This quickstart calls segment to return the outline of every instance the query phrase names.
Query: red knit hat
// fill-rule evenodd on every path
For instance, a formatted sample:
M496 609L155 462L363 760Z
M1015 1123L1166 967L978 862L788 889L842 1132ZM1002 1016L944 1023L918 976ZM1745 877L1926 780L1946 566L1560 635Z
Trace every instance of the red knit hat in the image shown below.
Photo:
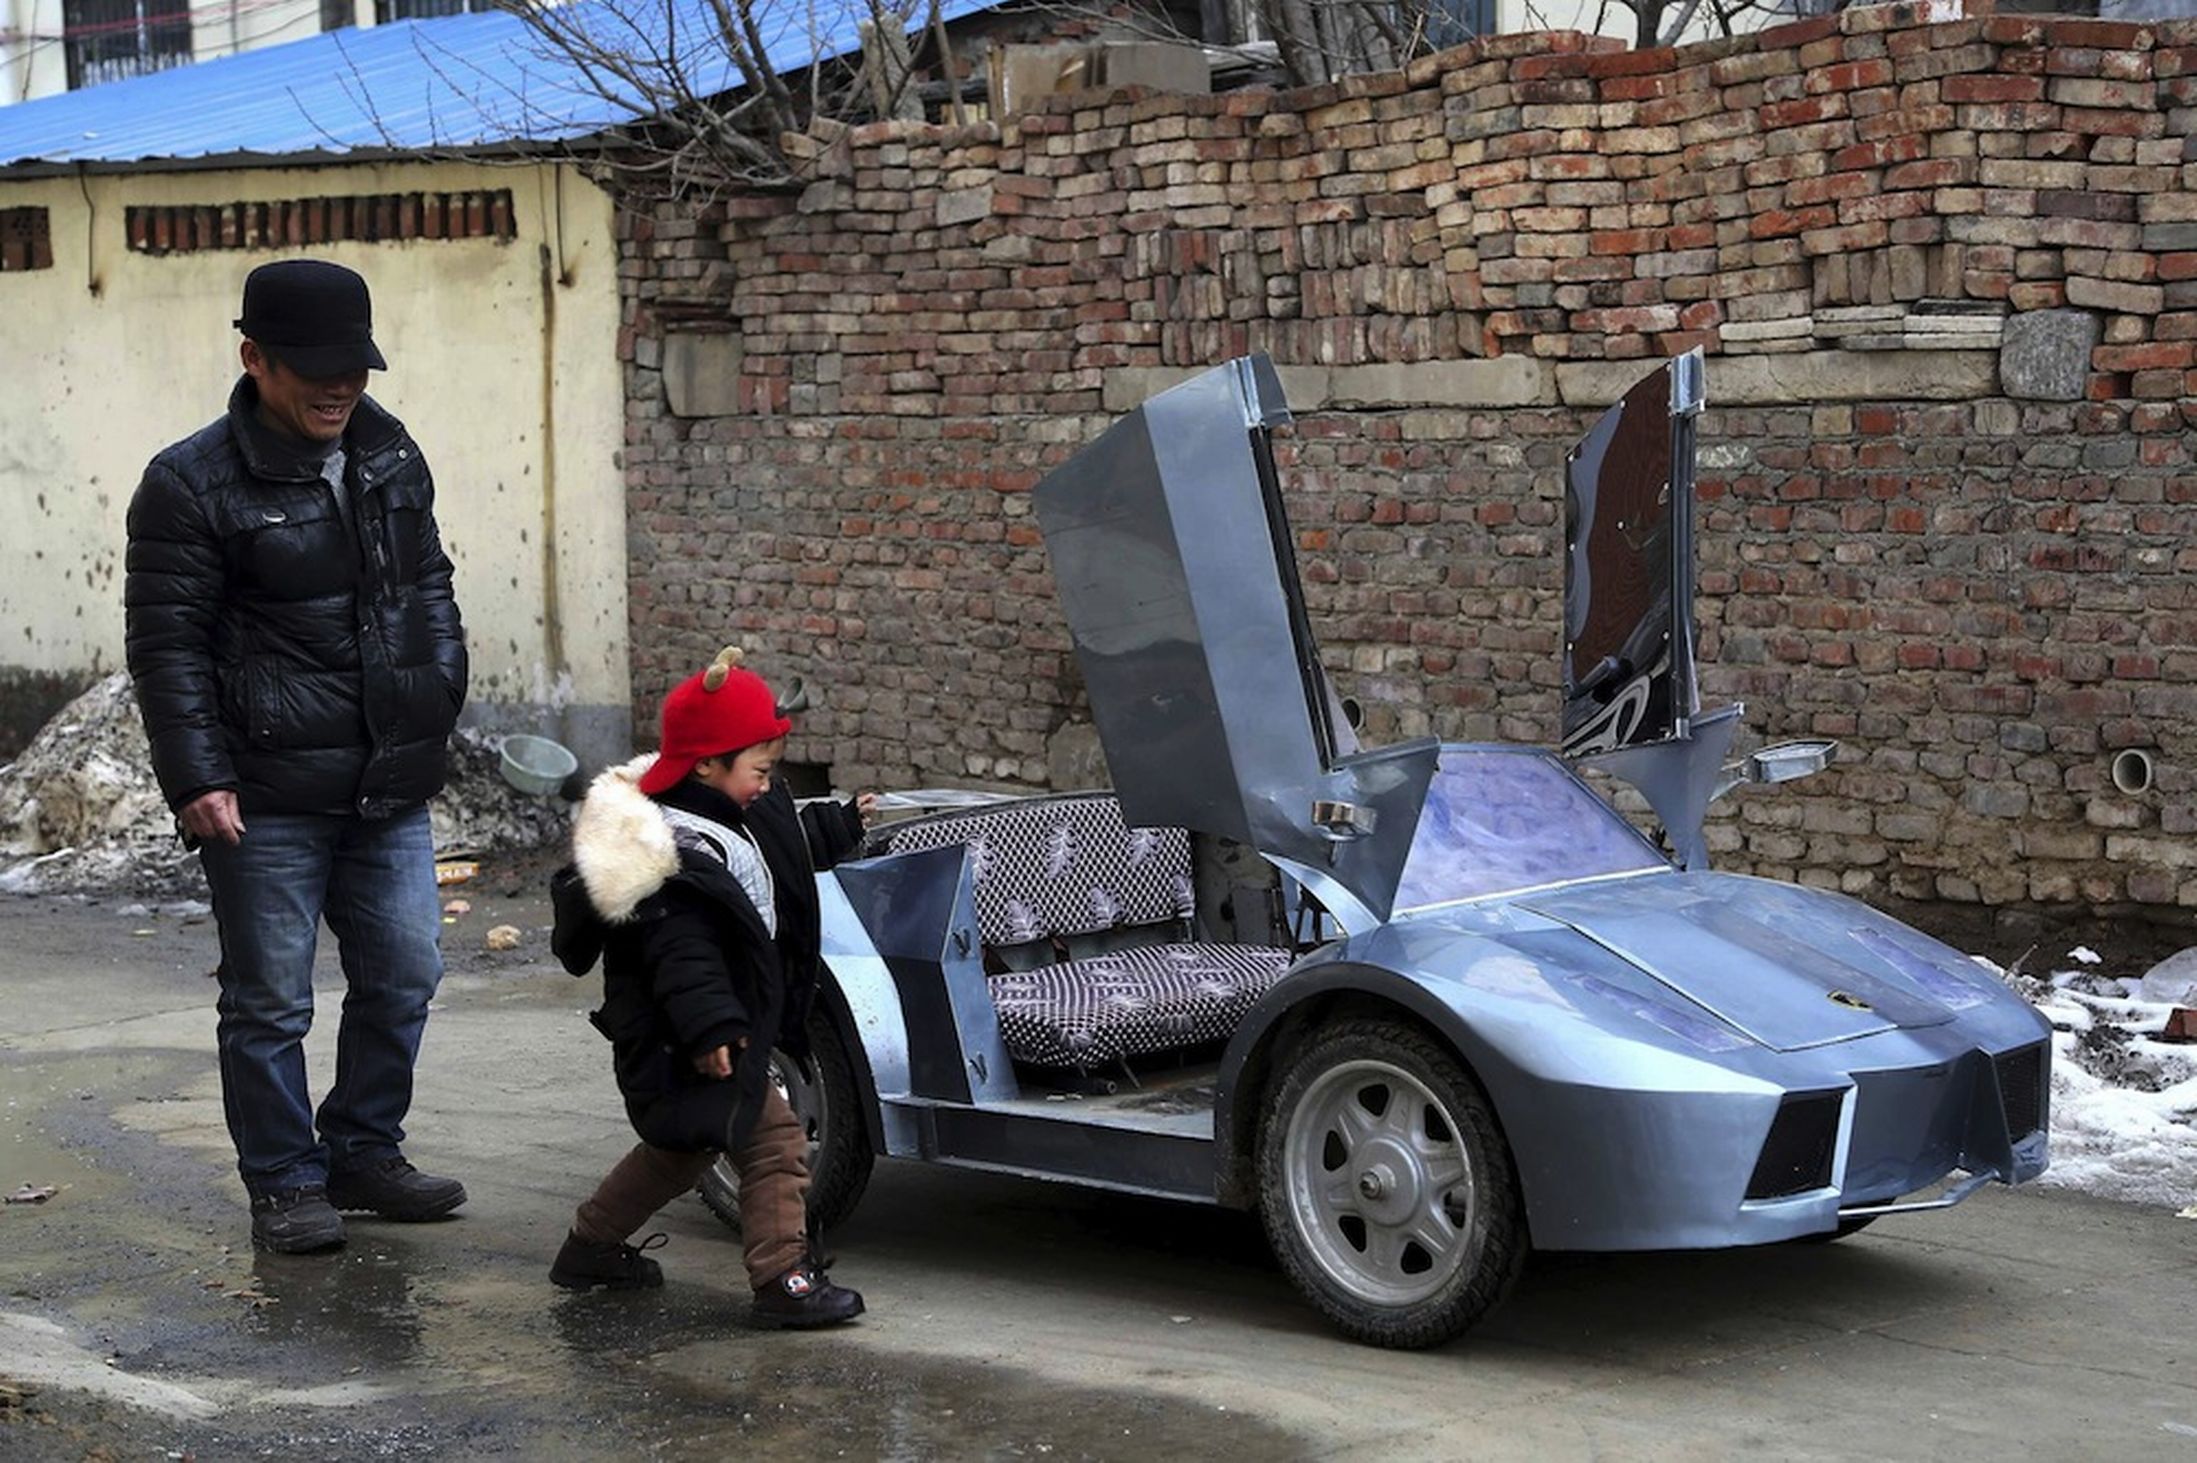
M738 666L743 652L737 647L725 647L706 671L682 682L665 697L661 712L660 751L656 762L640 777L639 790L652 796L664 792L688 775L701 759L726 755L783 736L791 729L790 720L778 714L774 694L760 676Z

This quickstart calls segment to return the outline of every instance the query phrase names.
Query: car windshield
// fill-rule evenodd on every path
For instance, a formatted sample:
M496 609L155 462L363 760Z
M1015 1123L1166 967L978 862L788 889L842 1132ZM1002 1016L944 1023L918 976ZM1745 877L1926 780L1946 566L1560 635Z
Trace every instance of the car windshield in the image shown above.
M1522 749L1445 747L1426 800L1393 907L1402 911L1583 878L1669 867L1666 860L1611 807L1547 753Z

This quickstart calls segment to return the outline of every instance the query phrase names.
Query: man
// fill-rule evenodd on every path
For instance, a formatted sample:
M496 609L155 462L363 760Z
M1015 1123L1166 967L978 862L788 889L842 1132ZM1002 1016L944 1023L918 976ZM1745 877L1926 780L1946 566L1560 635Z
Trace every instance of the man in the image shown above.
M461 1183L420 1173L400 1153L419 1041L442 970L428 800L443 784L445 743L465 697L468 663L425 461L400 422L363 394L369 369L387 369L372 337L369 290L358 274L327 262L292 259L255 268L244 285L240 378L223 417L153 458L129 506L125 596L127 655L161 787L208 875L221 944L218 1047L226 1117L251 1202L253 1243L286 1254L340 1246L346 1209L408 1222L443 1217L465 1201ZM346 983L333 1083L316 1115L309 1102L302 1043L313 1016L311 980L318 924L324 918L337 939Z

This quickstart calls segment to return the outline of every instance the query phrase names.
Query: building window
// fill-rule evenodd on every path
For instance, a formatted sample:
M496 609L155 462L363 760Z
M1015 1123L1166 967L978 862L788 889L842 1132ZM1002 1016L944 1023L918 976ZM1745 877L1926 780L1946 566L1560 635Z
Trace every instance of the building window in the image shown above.
M77 89L188 64L192 58L192 35L188 0L62 0L68 87Z
M126 244L132 252L162 255L224 250L287 249L338 242L380 242L487 240L509 243L516 235L512 194L508 189L470 192L333 196L209 205L151 205L125 209Z
M401 21L428 19L489 11L498 7L490 0L375 0L377 22L383 24Z
M1495 0L1428 0L1421 14L1410 18L1424 24L1428 44L1438 49L1459 45L1477 36L1494 34L1496 30Z
M355 0L319 0L320 27L323 32L354 26L356 22Z
M49 213L45 207L0 208L0 272L17 272L50 268L52 264Z

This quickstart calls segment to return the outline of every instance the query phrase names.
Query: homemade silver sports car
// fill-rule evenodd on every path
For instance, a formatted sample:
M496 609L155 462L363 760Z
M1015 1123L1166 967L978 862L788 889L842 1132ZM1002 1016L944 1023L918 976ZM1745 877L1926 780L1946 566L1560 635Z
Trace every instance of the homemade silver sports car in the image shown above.
M1884 1214L1948 1207L1987 1183L2033 1179L2047 1164L2048 1025L1985 967L1851 898L1707 869L1702 821L1711 799L1745 782L1780 782L1828 762L1829 743L1787 744L1731 760L1740 708L1700 711L1693 668L1691 501L1702 361L1690 355L1656 369L1602 418L1569 459L1562 749L1426 742L1362 749L1313 643L1268 439L1289 417L1267 360L1239 359L1152 398L1039 485L1036 505L1115 789L957 806L880 830L873 857L821 876L828 968L810 1065L778 1068L816 1143L813 1212L826 1225L853 1209L878 1154L1258 1210L1285 1271L1332 1323L1359 1341L1416 1348L1454 1338L1502 1299L1532 1246L1588 1251L1733 1246L1843 1236ZM1580 774L1589 768L1636 786L1662 826L1644 835ZM735 1223L738 1197L718 1172L704 1196Z

